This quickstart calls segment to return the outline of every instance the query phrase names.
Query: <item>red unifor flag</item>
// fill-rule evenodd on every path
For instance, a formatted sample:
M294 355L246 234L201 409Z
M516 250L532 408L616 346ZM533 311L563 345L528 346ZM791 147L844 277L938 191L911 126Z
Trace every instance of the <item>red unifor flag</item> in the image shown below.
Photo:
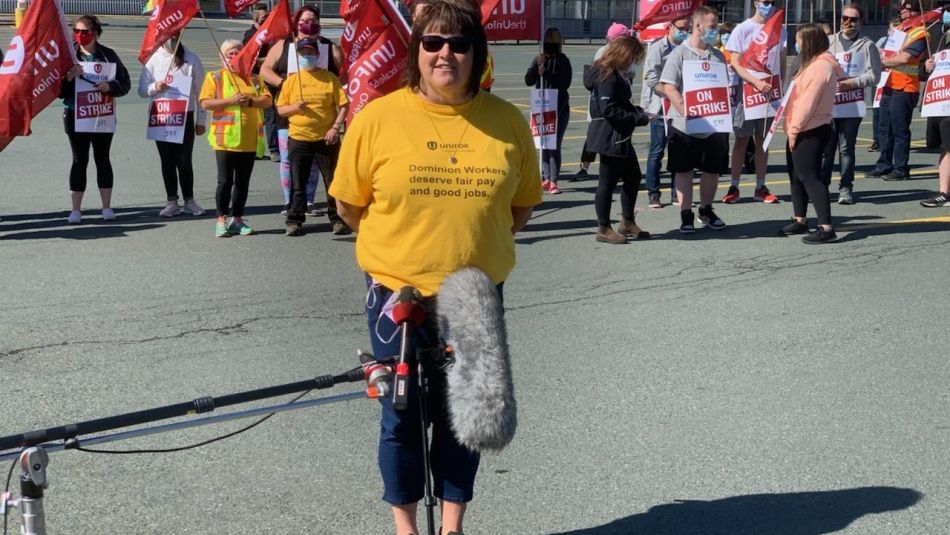
M200 10L198 0L158 0L157 6L153 12L145 32L138 59L144 65L152 55L164 42L184 28Z
M923 13L915 17L910 18L901 23L900 30L905 32L915 27L922 26L926 26L942 18L943 8L937 8Z
M234 17L246 10L256 3L257 3L261 0L224 0L226 11L229 17Z
M505 40L538 40L542 39L543 4L542 0L502 0L497 3L497 7L492 11L489 19L485 22L484 15L485 4L483 4L483 20L488 40L492 41Z
M769 18L748 48L740 58L740 65L751 70L764 73L780 74L771 72L768 66L769 53L780 44L784 18L784 9L779 9Z
M698 7L704 3L704 0L640 0L639 11L640 16L638 22L632 27L636 30L642 30L649 26L654 24L673 21L689 17Z
M31 119L60 95L61 83L66 74L76 63L75 50L58 0L32 0L26 12L25 17L6 50L0 71L0 151L12 140L13 136L29 136Z
M370 101L400 88L402 75L408 61L408 52L409 30L393 4L388 0L350 0L341 4L341 10L346 26L344 33L351 37L343 39L350 46L349 55L344 48L345 60L353 56L346 69L346 89L350 101L349 120ZM380 25L377 18L380 14L392 22L378 32L372 29ZM359 39L366 31L377 34L375 39ZM357 3L374 3L376 6L361 6ZM354 54L358 42L361 53Z
M397 21L393 21L378 0L343 0L340 7L340 15L346 22L340 40L340 45L343 55L343 65L340 72L346 72L353 63L369 48L374 44L390 25L401 24Z
M280 0L277 6L268 16L254 35L242 49L239 54L232 59L230 64L232 71L239 73L244 79L249 79L261 48L264 44L272 44L278 40L290 37L292 33L292 22L289 4L289 0Z
M503 0L480 0L480 7L482 22L484 25L488 22L494 12L501 2ZM404 0L404 3L409 11L412 12L413 6L416 0ZM343 0L340 11L341 15L343 15L344 7L347 2ZM351 5L356 2L350 2Z

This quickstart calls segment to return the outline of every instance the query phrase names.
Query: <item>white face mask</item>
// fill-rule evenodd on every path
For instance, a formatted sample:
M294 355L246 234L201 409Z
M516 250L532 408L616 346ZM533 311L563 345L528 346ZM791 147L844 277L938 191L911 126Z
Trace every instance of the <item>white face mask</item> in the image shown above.
M169 52L173 52L175 49L178 42L179 38L173 36L164 42L162 46Z

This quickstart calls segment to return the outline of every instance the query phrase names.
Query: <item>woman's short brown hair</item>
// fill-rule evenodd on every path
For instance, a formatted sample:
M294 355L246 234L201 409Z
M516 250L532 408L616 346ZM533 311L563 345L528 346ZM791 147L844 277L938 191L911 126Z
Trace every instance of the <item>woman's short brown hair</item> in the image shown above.
M96 16L89 14L84 14L79 17L75 20L74 25L81 22L88 27L88 28L96 33L97 37L102 35L102 26L99 20Z
M413 21L413 26L408 49L408 62L403 79L404 84L416 91L421 87L422 77L418 62L422 36L428 31L447 33L457 33L472 41L473 66L466 84L473 95L479 90L481 73L484 69L488 53L487 39L484 28L481 23L481 15L479 7L470 0L432 0L427 3L418 16Z
M603 56L594 62L593 66L599 70L598 81L603 81L615 71L622 72L626 71L630 65L641 62L645 54L645 50L642 44L638 39L631 36L623 36L609 42Z

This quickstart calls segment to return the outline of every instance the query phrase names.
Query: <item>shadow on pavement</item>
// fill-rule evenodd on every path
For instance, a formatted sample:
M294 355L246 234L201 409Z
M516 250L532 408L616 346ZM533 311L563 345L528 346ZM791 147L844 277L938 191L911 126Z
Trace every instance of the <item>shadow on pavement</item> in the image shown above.
M54 238L78 240L86 240L121 237L127 237L129 232L148 230L164 227L164 224L135 224L137 225L100 223L98 224L84 224L75 226L59 225L55 229L47 230L35 230L35 226L29 231L0 234L0 240L34 240Z
M556 535L700 535L758 535L766 533L773 535L818 535L842 530L864 515L884 513L909 508L921 500L922 494L912 489L889 487L863 487L854 489L776 494L762 494L732 497L710 501L681 501L652 507L649 511L619 519L604 525L561 533Z
M863 203L872 204L882 204L903 203L913 201L920 201L925 199L932 195L932 191L920 189L914 189L910 190L860 190L853 193L858 205ZM836 193L832 192L832 199L837 200ZM834 205L831 212L836 210Z

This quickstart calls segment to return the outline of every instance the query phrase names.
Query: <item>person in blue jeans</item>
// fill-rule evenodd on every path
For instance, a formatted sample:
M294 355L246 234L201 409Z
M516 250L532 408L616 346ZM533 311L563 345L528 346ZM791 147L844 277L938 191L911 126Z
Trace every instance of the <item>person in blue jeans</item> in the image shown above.
M649 207L654 208L662 207L659 185L659 175L667 141L667 127L662 108L662 98L654 92L667 58L674 49L688 37L690 28L688 19L680 19L672 22L668 28L666 35L650 44L647 48L644 64L644 77L641 95L640 106L648 113L654 116L650 122L650 145L645 176ZM671 193L673 188L671 179Z

